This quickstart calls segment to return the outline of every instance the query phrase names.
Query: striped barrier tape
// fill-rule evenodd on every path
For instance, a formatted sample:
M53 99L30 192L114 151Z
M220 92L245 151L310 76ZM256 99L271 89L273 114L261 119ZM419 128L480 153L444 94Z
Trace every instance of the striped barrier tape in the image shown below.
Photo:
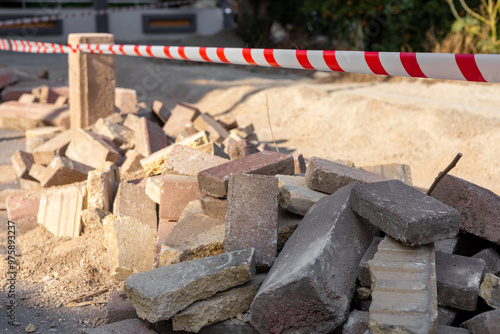
M189 5L193 3L193 0L177 0L163 3L159 3L122 7L110 8L97 10L93 9L68 12L61 14L38 16L15 19L0 21L0 28L5 27L27 24L56 21L56 20L99 15L101 15L138 10L164 8L182 5Z
M306 69L322 71L358 73L424 78L500 83L500 55L474 54L427 53L393 52L335 51L232 48L198 47L106 44L96 44L66 45L25 41L0 39L0 50L37 53L74 53L83 52L87 53L121 55L205 62L224 63L239 65L248 65L294 69Z

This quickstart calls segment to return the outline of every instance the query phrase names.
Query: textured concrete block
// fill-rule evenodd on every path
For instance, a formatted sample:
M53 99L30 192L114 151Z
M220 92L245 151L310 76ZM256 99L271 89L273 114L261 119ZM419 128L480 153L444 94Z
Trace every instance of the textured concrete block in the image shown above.
M265 151L244 157L240 159L231 161L221 165L202 171L198 174L198 179L201 192L207 195L223 198L227 196L228 179L230 174L250 174L273 175L281 174L286 175L293 175L294 171L293 158L291 155L282 154L268 151Z
M108 301L106 307L106 323L112 323L128 319L132 319L137 318L137 314L135 309L132 304L128 299L124 291L112 291L109 295Z
M221 143L229 136L229 132L219 123L211 116L207 113L203 113L196 117L193 123L194 127L200 131L207 131L209 134L209 139L214 142Z
M163 173L171 173L196 177L200 171L223 164L229 161L229 160L192 148L176 144L173 147L170 153L166 158Z
M136 309L139 317L154 322L168 319L194 302L207 298L217 293L242 284L253 279L255 274L254 249L245 250L225 253L215 256L160 267L153 270L132 275L125 281L124 290Z
M161 246L159 265L164 266L180 262L221 254L223 251L225 221L203 215L200 200L196 200L189 203L183 212L178 222L172 229Z
M118 167L111 162L105 162L101 167L88 173L87 184L88 197L87 200L87 208L96 208L107 211L112 211L113 201L118 187L118 183L120 179Z
M169 118L171 114L171 112L165 107L163 102L156 100L153 102L152 109L155 114L156 114L163 124L165 124Z
M416 247L407 247L387 235L380 243L373 259L367 262L372 279L372 302L369 309L370 317L370 330L375 333L434 333L437 327L438 309L436 286L436 266L434 249L433 245L427 245Z
M140 185L126 182L121 182L118 188L113 205L113 214L119 217L132 217L155 230L156 232L158 220L156 210L156 204L145 194L145 187Z
M274 176L260 175L236 174L229 175L229 183L226 218L224 245L224 251L231 251L245 249L252 246L255 250L256 264L257 268L270 268L275 260L277 253L278 197L278 182Z
M497 251L493 248L488 248L479 252L472 256L472 258L477 258L481 259L486 262L485 263L485 267L484 272L496 275L500 272L500 256Z
M460 215L458 211L440 202L397 180L386 181L356 186L353 190L352 209L358 214L366 219L386 233L406 245L419 245L433 242L439 240L455 237L459 231L459 221Z
M379 237L375 237L370 245L364 254L358 266L358 279L361 286L367 287L371 287L372 283L370 273L368 267L368 261L372 260L377 250L379 243L384 239Z
M46 167L40 177L40 182L43 187L47 187L63 185L84 181L86 180L88 174L93 168L75 161L69 159L65 157L55 157L53 161Z
M97 135L85 130L79 128L75 130L72 138L66 150L65 155L69 158L73 160L92 167L98 168L106 161L116 162L119 155L117 151Z
M107 137L112 140L115 144L119 146L132 140L134 135L133 131L125 126L115 123L110 120L106 118L99 118L93 127L93 132L100 135Z
M197 332L204 327L217 322L232 318L249 310L250 305L266 275L264 274L259 274L251 281L241 286L233 288L229 290L217 293L213 296L202 301L198 301L189 306L177 314L173 316L172 320L173 324L173 329L176 331L183 330L191 332Z
M162 219L178 220L180 217L182 212L189 202L203 197L198 188L198 183L196 177L181 175L169 174L165 174L162 178L160 198L159 217Z
M349 315L347 321L343 324L342 329L342 334L362 334L369 333L370 329L369 328L369 314L370 313L356 310L353 310Z
M124 126L132 130L133 134L132 141L135 145L134 149L146 157L150 156L153 153L167 146L167 139L161 127L143 117L139 117L130 113L124 121Z
M33 150L59 134L63 131L63 127L53 126L48 126L46 127L42 127L31 129L25 131L26 143L26 152L33 152Z
M487 273L484 278L481 284L479 294L481 298L483 298L488 305L493 308L498 309L500 308L500 278L492 274Z
M465 322L460 326L462 326L468 329L475 334L498 334L498 330L500 327L500 310L495 310L482 313Z
M500 245L500 196L484 188L478 186L474 184L448 174L439 182L432 194L432 197L458 210L461 214L460 221L460 229Z
M135 90L131 89L116 87L115 90L115 98L114 105L119 109L121 114L126 114L131 113L136 114L139 110L138 105L137 94Z
M170 136L175 137L179 131L188 126L193 124L192 122L201 114L197 108L186 103L179 103L172 111L170 116L163 128L163 130L166 134Z
M324 197L311 208L285 245L275 262L251 306L251 322L260 333L328 333L346 320L350 304L355 288L358 264L373 238L375 229L370 225L358 220L350 208L351 185L343 188L331 196Z
M0 128L7 129L26 130L45 125L58 125L53 123L57 117L64 112L67 111L67 107L62 107L51 104L31 103L22 103L15 101L10 101L0 104Z
M110 268L110 275L114 278L120 280L124 280L132 274L149 270L152 267L157 233L156 226L154 229L138 220L132 217L118 217L110 214L104 218L103 222L104 236L104 245L108 252Z
M210 217L220 219L225 221L226 219L227 204L227 200L206 195L201 198L201 203L204 214Z
M120 321L85 330L86 334L140 334L155 334L156 332L149 329L146 323L138 319L128 319Z
M354 168L349 166L313 156L308 162L305 176L308 185L311 189L331 194L342 187L356 181L360 182L362 184L367 183L384 181L385 180L382 176L359 169Z
M147 179L145 191L149 198L154 202L160 205L162 176L154 176L147 178Z
M38 223L46 228L50 232L57 236L71 237L75 238L79 236L81 231L81 212L84 206L84 199L86 195L86 188L83 182L67 186L44 189L40 201L40 205L37 219Z
M279 195L278 199L281 207L293 213L304 216L311 207L322 198L326 196L326 194L313 190L308 187L304 176L282 175L277 176L279 183Z
M7 212L7 216L10 221L16 222L16 230L21 234L25 233L37 227L37 217L39 209L41 193L37 192L18 192L10 195L5 199L5 203Z
M34 160L37 164L47 165L51 163L53 159L57 156L62 156L64 155L68 145L71 140L73 136L74 130L67 130L56 136L33 150L33 154Z
M19 150L16 150L12 156L11 155L10 160L15 170L16 174L19 178L25 178L29 176L29 171L34 162L33 154Z
M363 170L376 174L380 175L388 180L398 180L403 182L411 186L413 185L411 171L411 165L394 163L392 164L388 164L369 166L365 166L359 167Z
M92 208L90 209L86 209L82 210L81 215L82 219L83 229L85 233L91 233L100 230L102 227L102 222L107 215L111 214L110 212L106 211L96 208Z
M436 252L437 288L438 286L438 299L439 305L448 306L459 309L472 311L476 309L478 295L481 280L485 264L483 260L466 257L462 256Z
M93 124L100 118L113 114L115 111L114 102L115 86L116 82L115 73L115 60L114 55L100 55L84 53L73 53L69 55L68 60L69 69L68 73L70 94L69 100L71 115L71 128L81 128L89 126ZM111 34L92 34L88 33L76 34L68 34L68 44L114 44L114 36Z

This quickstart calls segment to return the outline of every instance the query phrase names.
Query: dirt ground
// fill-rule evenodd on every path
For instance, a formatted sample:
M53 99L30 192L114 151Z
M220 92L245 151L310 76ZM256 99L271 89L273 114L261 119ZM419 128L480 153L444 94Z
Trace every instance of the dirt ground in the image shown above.
M418 79L390 78L362 75L351 76L279 69L259 69L238 66L188 63L131 57L116 57L117 86L136 89L140 100L150 103L157 98L171 108L181 101L193 103L202 111L216 115L233 114L241 125L254 124L259 140L272 144L272 139L267 114L266 99L269 104L270 123L280 151L296 154L301 153L307 158L315 156L352 160L357 166L390 163L405 163L411 166L414 185L427 189L436 176L460 151L464 156L451 173L500 194L500 85ZM77 294L104 289L118 289L121 283L112 281L107 274L105 253L99 234L83 235L77 239L57 238L40 228L18 238L20 268L18 275L18 327L7 326L5 303L1 303L0 331L24 333L27 325L32 322L40 333L80 333L85 327L99 325L104 321L104 304L71 308L64 305ZM67 84L67 61L64 55L39 55L0 53L0 64L33 72L42 67L48 67L52 81ZM24 145L21 133L0 130L0 165L9 164L10 153ZM5 245L7 220L5 212L0 213L0 242ZM108 292L89 299L97 302L106 300ZM2 298L5 302L5 277L2 277ZM6 261L1 261L0 272L6 273ZM9 185L0 185L2 190L8 186L19 187L18 183ZM0 253L4 258L6 251L2 246Z

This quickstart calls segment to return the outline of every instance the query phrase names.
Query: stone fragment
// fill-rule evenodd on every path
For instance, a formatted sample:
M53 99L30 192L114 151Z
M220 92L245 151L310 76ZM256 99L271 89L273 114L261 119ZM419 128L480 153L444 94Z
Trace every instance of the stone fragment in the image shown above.
M282 154L268 151L265 151L243 157L212 168L201 171L198 175L198 179L201 192L207 195L223 198L227 196L228 180L230 174L250 174L273 175L281 174L286 175L293 175L294 171L293 158L291 155Z
M0 104L0 128L7 129L26 130L38 127L44 125L58 125L53 123L58 115L66 111L68 107L62 107L51 104L31 103L22 103L15 101L10 101Z
M308 187L304 176L284 175L279 175L277 176L279 183L279 193L278 200L281 207L293 213L304 216L310 208L319 200L327 195L323 193L313 190Z
M111 214L110 212L102 210L98 208L92 208L90 209L84 209L81 214L84 232L89 233L97 231L102 228L102 222L107 215Z
M145 194L145 187L136 184L125 182L121 182L118 188L113 205L113 215L120 217L131 217L148 226L155 231L157 230L157 224L158 220L156 210L156 204Z
M69 158L73 160L89 166L91 167L98 168L106 161L116 162L119 154L115 149L95 134L91 133L90 131L84 130L79 128L75 130L73 136L66 150L65 155Z
M34 103L36 101L36 97L32 94L25 93L21 95L18 100L19 103Z
M463 323L461 326L469 329L472 333L477 334L497 334L500 327L500 310L491 310L493 311L484 312Z
M370 245L364 254L358 266L358 280L361 286L367 287L371 287L372 283L370 273L368 266L368 261L372 260L374 256L377 251L378 246L383 239L379 237L375 237Z
M136 309L138 316L151 322L155 322L168 319L194 302L207 298L217 293L242 284L253 279L255 274L254 249L241 250L218 255L160 267L153 270L132 275L125 280L124 290Z
M227 200L206 195L201 198L201 203L204 215L215 218L226 221Z
M85 329L85 334L149 334L156 334L156 332L148 328L147 324L139 319L135 318L136 319L128 319L100 326L94 328L90 328Z
M306 163L304 158L302 154L298 154L300 155L294 156L295 175L296 174L304 174L306 171Z
M353 184L341 189L331 196L324 197L311 208L283 248L251 305L251 323L261 333L328 333L346 320L351 300L354 294L358 264L373 238L375 231L373 227L357 218L350 208L350 195Z
M162 176L154 176L147 178L147 179L145 191L149 198L154 202L160 205Z
M278 239L277 241L278 251L281 251L285 244L294 232L302 220L304 216L297 215L290 212L281 208L278 208Z
M65 157L55 157L53 161L45 168L40 178L40 182L43 187L59 186L87 180L86 179L88 174L93 168L75 161L73 161Z
M81 212L84 206L84 201L86 194L86 188L84 183L78 183L67 186L50 188L43 190L40 201L40 205L37 219L38 223L46 228L50 232L56 236L70 237L75 238L79 236L81 231Z
M472 311L476 309L478 294L485 264L483 260L466 257L462 256L436 252L437 288L438 286L438 299L439 305L448 306L459 309Z
M45 127L42 127L31 129L25 131L26 143L26 151L31 152L36 148L54 137L62 132L63 128L62 127L49 126Z
M224 245L224 251L233 251L253 247L255 251L256 264L257 268L270 268L275 260L277 253L278 197L278 182L274 176L260 175L236 174L230 174L229 179Z
M111 277L120 280L124 280L132 274L149 270L152 267L157 233L156 228L151 228L151 226L147 225L133 217L120 217L110 214L104 218L103 222L104 234L104 245L107 250L109 255L110 273Z
M458 236L457 236L453 238L439 240L434 242L435 250L436 252L440 252L444 253L453 254L457 246L458 240Z
M388 180L399 180L411 186L413 185L411 173L411 165L394 163L392 164L388 164L368 166L359 167L363 170L376 174L380 175Z
M480 288L479 294L481 298L483 298L488 305L493 308L498 309L500 308L500 279L499 277L489 273L486 273L482 282Z
M118 187L118 183L120 179L118 167L109 161L104 163L101 167L88 173L87 184L88 197L87 198L87 208L97 208L106 211L112 211L113 201Z
M69 100L71 115L71 128L83 128L93 124L99 119L112 114L116 111L114 106L115 98L115 86L116 82L115 73L115 60L114 55L99 55L81 52L77 53L71 53L68 58L69 72L68 71L70 93ZM81 44L114 44L114 36L111 34L95 34L85 33L77 34L73 33L68 35L68 44L76 45Z
M486 189L451 175L447 174L441 180L431 195L438 200L456 209L460 212L460 229L467 232L498 244L500 244L500 196Z
M112 140L115 144L119 146L130 141L134 135L133 131L125 126L115 123L105 118L99 118L93 127L93 132L103 136L107 137Z
M223 158L188 147L177 144L172 146L173 147L170 153L166 158L163 173L172 173L196 177L200 171L220 165L229 161Z
M342 334L362 334L369 333L370 329L369 328L369 314L370 313L356 310L352 310L354 311L350 312L346 322L342 325Z
M132 304L128 299L124 291L111 291L109 295L107 304L106 305L106 323L112 323L128 319L132 319L137 318L137 314L135 309Z
M137 94L135 90L131 89L116 87L115 90L115 98L114 105L119 109L121 114L125 114L132 113L136 115L139 110L138 105Z
M189 203L183 212L178 222L170 232L161 246L160 260L159 265L164 266L180 262L221 254L223 251L225 221L203 215L200 200L196 200Z
M67 147L73 136L74 130L68 130L57 135L43 144L34 149L33 152L34 161L38 164L47 165L51 163L56 156L62 156L65 154Z
M353 195L352 208L355 212L386 233L406 245L419 245L433 242L439 240L455 237L459 231L459 221L460 215L458 211L440 202L397 180L360 185L353 189Z
M39 209L41 193L37 192L20 192L9 195L5 200L8 219L16 223L16 232L23 234L37 227L37 216Z
M229 152L228 152L231 160L235 160L243 157L248 155L260 152L255 145L244 139L242 139L229 147Z
M483 259L485 262L485 268L484 272L496 275L500 272L500 256L494 248L488 248L483 250L472 256L472 258L476 258Z
M133 134L132 141L135 145L134 149L146 157L150 156L153 153L167 146L167 139L161 127L143 117L139 117L130 113L124 121L124 126L132 130Z
M32 154L24 151L18 150L17 149L11 157L10 160L13 166L18 177L20 178L29 176L29 171L31 167L34 163L34 158Z
M349 166L313 156L308 162L305 176L308 185L311 189L331 194L340 188L346 185L356 181L360 182L362 184L367 183L384 181L385 180L382 176L362 170L354 168Z
M251 281L243 285L221 292L217 293L213 296L201 301L197 301L172 317L173 326L173 330L177 331L182 330L190 332L197 332L204 327L217 322L232 318L249 310L252 301L265 278L266 274L259 274Z
M471 332L470 331L466 329L460 328L444 325L438 324L436 334L471 334Z
M181 175L169 174L165 174L162 178L160 197L159 215L160 219L178 220L180 217L182 212L189 202L199 199L203 196L199 191L197 179L196 177Z
M152 109L155 114L156 114L163 124L165 124L169 118L171 114L171 112L165 107L163 102L156 100L153 102Z
M224 142L222 141L229 136L229 132L219 123L211 116L206 113L202 113L194 120L193 124L196 129L200 131L207 131L209 134L209 139L214 142L220 143Z
M192 122L201 114L197 108L186 103L181 102L173 109L169 118L165 124L163 129L166 134L170 136L175 137L179 131L188 126L193 124Z
M145 157L138 152L134 150L128 150L125 155L125 159L124 163L120 167L120 177L125 180L130 180L142 178L146 176L146 174L143 169L140 161Z
M457 316L459 311L458 309L450 308L451 307L438 306L438 326L439 324L446 325L450 325L454 321Z

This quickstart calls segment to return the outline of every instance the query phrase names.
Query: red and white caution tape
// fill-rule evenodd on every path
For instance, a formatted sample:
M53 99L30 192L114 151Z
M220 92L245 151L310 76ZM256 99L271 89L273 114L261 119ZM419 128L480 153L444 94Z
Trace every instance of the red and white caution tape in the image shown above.
M331 71L425 78L500 83L500 55L475 54L420 53L344 51L294 50L234 48L196 47L104 44L63 45L0 39L0 50L7 50L21 52L44 53L74 53L78 52L160 58L203 62L224 63L240 65L248 65L294 69L306 69L322 71ZM41 52L33 51L39 47Z
M189 0L177 0L163 3L148 4L132 6L111 8L97 10L93 9L76 11L65 12L64 14L59 14L40 16L30 17L0 21L0 27L6 27L27 24L34 24L44 22L49 22L64 19L69 19L73 18L108 14L138 10L172 7L172 6L189 5L195 1Z

